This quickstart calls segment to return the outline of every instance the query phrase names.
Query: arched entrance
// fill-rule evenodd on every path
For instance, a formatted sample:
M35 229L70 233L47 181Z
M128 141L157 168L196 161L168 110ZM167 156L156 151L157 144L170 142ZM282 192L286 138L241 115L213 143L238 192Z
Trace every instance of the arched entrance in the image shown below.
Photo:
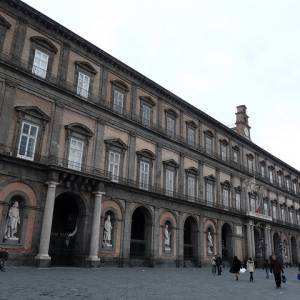
M275 233L273 236L273 247L274 253L277 257L277 258L282 265L284 263L283 258L283 243L282 243L278 233Z
M299 261L298 263L298 257L297 244L296 239L295 237L291 237L291 248L292 254L291 252L292 256L292 264L294 265L298 265Z
M222 257L224 261L226 261L231 262L233 258L232 236L232 231L231 226L227 223L225 223L222 227Z
M254 232L255 248L255 258L253 258L257 264L258 266L262 266L265 259L265 239L263 230L260 228L254 228Z
M85 214L82 205L82 201L79 196L72 193L63 193L56 198L55 202L50 242L49 253L52 265L62 265L66 266L71 265L80 265L86 256L84 252L84 245L87 244L83 241L84 237L84 220Z
M131 233L130 252L130 258L136 258L149 259L151 256L152 229L152 220L150 212L144 207L138 207L132 215Z
M185 221L184 226L184 260L194 260L196 259L197 247L197 224L196 220L192 217L188 217Z

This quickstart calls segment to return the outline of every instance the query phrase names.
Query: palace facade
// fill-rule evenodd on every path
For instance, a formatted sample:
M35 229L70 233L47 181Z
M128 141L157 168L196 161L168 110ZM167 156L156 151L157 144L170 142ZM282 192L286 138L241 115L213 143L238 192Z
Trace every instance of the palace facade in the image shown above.
M54 265L98 266L103 265L149 265L200 266L210 263L212 255L219 253L228 262L236 254L241 260L252 256L258 263L275 253L285 262L294 264L300 262L300 172L251 142L247 111L243 104L236 109L236 128L229 128L54 21L20 1L4 0L0 4L0 246L6 248L10 255L10 263L45 266Z

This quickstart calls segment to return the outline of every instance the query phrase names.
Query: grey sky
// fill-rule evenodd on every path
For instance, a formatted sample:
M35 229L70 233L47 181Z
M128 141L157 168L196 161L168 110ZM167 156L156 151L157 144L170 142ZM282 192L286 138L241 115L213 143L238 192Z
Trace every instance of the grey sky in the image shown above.
M235 119L235 106L246 103L250 120L252 140L257 144L296 168L300 171L300 144L298 131L300 123L299 115L300 111L300 0L187 0L183 1L173 0L117 0L113 1L93 0L26 0L27 3L142 73L205 112L227 125L233 124Z

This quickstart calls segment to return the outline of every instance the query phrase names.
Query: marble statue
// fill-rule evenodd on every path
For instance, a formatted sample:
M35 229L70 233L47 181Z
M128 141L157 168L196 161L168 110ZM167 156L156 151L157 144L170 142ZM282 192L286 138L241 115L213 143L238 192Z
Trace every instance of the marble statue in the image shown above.
M170 251L171 249L171 232L169 230L169 226L167 223L165 226L164 233L165 247L165 251Z
M19 205L18 201L15 201L13 205L10 207L8 215L5 229L5 233L4 238L10 240L18 240L19 238L15 236L18 230L18 226L20 223L20 216Z
M211 231L208 231L207 238L208 245L207 248L208 254L211 255L213 254L214 246L213 242L213 238L211 234Z
M112 247L112 243L111 239L112 235L112 231L113 227L110 220L110 215L108 215L106 220L104 224L104 229L103 242L103 246L108 247Z

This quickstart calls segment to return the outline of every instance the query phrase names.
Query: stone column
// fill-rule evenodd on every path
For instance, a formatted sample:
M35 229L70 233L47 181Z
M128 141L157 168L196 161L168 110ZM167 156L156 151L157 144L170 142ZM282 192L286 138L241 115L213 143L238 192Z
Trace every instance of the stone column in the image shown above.
M97 120L96 134L96 138L94 152L93 159L94 163L94 167L99 169L103 169L104 171L105 167L103 163L102 165L101 162L103 155L103 149L105 145L104 140L105 121L100 119Z
M104 104L109 102L111 100L107 99L107 95L108 79L108 72L106 67L102 66L102 70L100 88L100 102Z
M92 229L90 243L90 248L89 255L86 260L88 264L88 266L92 267L96 267L99 266L100 259L98 256L99 249L100 231L101 211L101 207L102 197L104 194L104 192L97 191L96 193L95 191L94 208L92 225Z
M51 258L49 255L49 249L51 230L53 217L53 213L56 193L56 187L59 183L52 181L51 181L46 184L48 184L48 188L46 197L46 201L44 210L42 228L40 239L39 252L35 258L39 267L47 267L49 266L51 262Z
M216 192L216 202L219 206L221 203L221 193L220 178L220 170L218 169L216 169L216 190L215 188Z
M198 193L197 195L199 200L201 201L205 201L204 196L204 185L203 168L203 163L200 161L198 161Z
M182 267L184 264L184 231L183 216L181 212L180 211L178 215L177 234L177 264L176 262L177 267Z
M17 62L22 59L21 58L25 42L25 38L27 29L27 20L19 16L16 28L14 32L14 33L11 50L11 54L15 61Z
M137 118L136 106L137 104L137 86L134 84L132 84L131 87L131 102L130 113L133 119L136 120Z
M182 153L180 153L179 171L179 188L178 192L184 195L185 194L184 191L185 190L184 185L185 179L184 162L184 157Z
M67 74L69 61L70 49L70 45L67 43L63 43L63 46L61 51L58 69L58 75L59 83L60 85L64 85L67 80Z
M270 259L269 258L272 254L271 237L271 229L270 225L267 224L265 228L265 239L266 249L265 253L266 259Z
M151 253L152 253L151 257L152 257L150 264L151 267L154 267L159 258L159 247L161 247L160 242L160 223L159 216L160 218L159 208L155 208L154 211L154 221L153 230L152 245L152 249Z
M135 172L134 171L136 167L136 136L134 132L131 132L129 136L129 143L127 161L127 172L128 170L127 177L128 179L133 180L135 179Z
M217 222L217 245L216 243L217 250L217 254L219 254L222 258L222 223L219 219Z
M157 144L156 147L156 156L154 177L154 181L155 185L157 188L161 188L161 184L162 168L162 149L160 144Z
M253 242L254 238L253 225L253 221L251 220L249 220L249 223L247 225L247 247L248 257L252 257L256 254L253 251Z

